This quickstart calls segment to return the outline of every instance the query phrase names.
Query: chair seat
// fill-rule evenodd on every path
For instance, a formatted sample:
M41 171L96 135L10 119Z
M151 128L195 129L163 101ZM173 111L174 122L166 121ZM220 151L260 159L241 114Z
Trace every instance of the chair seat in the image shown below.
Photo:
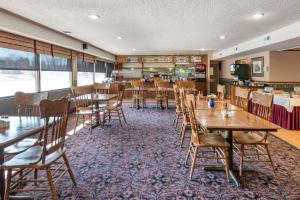
M34 146L34 145L38 140L34 138L26 138L12 145L5 148L4 151L5 154L15 154L20 153L33 146Z
M2 167L6 169L11 168L15 168L28 167L28 165L32 165L33 164L42 166L41 160L41 156L43 152L43 147L41 146L34 146L19 154L18 154L11 159L4 163L3 163ZM55 161L63 155L64 151L65 150L58 150L47 156L45 160L45 165L46 165Z
M193 133L191 138L193 143L196 147L224 147L226 148L230 146L229 143L226 142L225 137L224 139L221 135L213 134L207 134L199 135L199 141L198 139ZM200 144L199 142L200 139Z
M267 144L263 137L258 134L254 132L248 132L236 131L238 132L234 132L233 135L234 140L239 144L249 145L258 144Z

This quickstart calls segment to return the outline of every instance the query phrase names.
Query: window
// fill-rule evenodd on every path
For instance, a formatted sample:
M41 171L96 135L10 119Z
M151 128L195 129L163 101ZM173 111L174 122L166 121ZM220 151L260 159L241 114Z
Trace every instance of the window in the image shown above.
M1 87L0 93L0 97L8 96L12 96L15 92L19 91L26 92L37 92L36 82L37 70L37 66L35 63L35 54L30 52L26 52L12 49L0 48L0 89Z
M112 72L114 68L114 64L110 63L106 63L106 77L111 77L112 76Z
M77 85L80 86L93 84L94 72L94 63L91 63L83 61L78 61L77 65Z
M101 83L102 82L105 80L106 74L105 62L101 61L96 61L95 70L95 82Z
M41 65L41 90L43 91L59 89L66 88L70 87L72 78L72 72L71 63L70 59L65 58L61 57L57 57L48 55L42 55L44 54L40 55Z

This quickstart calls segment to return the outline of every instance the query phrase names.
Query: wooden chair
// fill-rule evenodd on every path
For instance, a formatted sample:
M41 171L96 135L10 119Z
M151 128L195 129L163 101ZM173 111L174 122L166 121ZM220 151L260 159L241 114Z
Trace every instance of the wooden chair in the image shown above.
M270 152L269 152L267 139L269 132L234 132L233 135L236 144L239 144L239 148L237 145L234 145L237 151L235 151L240 157L240 171L239 173L242 177L243 165L246 162L267 162L271 164L274 174L275 170L273 163ZM258 116L267 120L269 120L271 115L272 107L272 101L273 97L272 95L255 92L253 92L252 103L253 101L253 113Z
M155 96L156 103L156 107L157 109L160 104L160 108L161 107L165 106L166 109L168 109L168 94L169 82L167 81L160 81L156 83L156 98Z
M42 100L40 104L41 117L45 119L45 124L42 144L34 146L19 154L18 154L7 162L3 163L2 168L7 171L6 187L4 200L8 200L10 193L34 191L51 191L52 195L52 199L57 200L58 196L54 183L60 179L67 171L72 179L74 185L76 185L75 179L66 154L64 146L67 127L68 113L69 102L67 98L62 98L64 99L51 101L49 100ZM27 169L42 170L46 170L47 179L40 179L36 176L33 178L29 176L25 178L14 177L12 172L17 169L25 170ZM34 187L22 188L15 188L14 185L20 183L35 183L37 187L39 183L43 182L48 182L50 189L43 187L38 188ZM54 176L58 177L55 181L53 180ZM56 174L62 172L59 176ZM57 169L52 167L57 166ZM64 162L60 162L61 159ZM61 168L65 166L65 169Z
M243 88L237 87L234 89L236 90L235 93L235 104L239 107L246 111L248 111L248 107L249 99L250 89Z
M17 110L18 114L19 117L23 116L30 117L40 117L40 107L39 105L41 101L48 98L48 94L47 92L41 93L30 93L16 92L15 95L15 102L17 106ZM39 142L40 138L27 138L20 141L15 144L8 147L4 149L4 152L6 156L10 156L15 154L20 153L33 146L37 143Z
M217 87L217 93L218 99L223 100L224 100L225 96L225 85L218 84Z
M185 138L190 138L190 135L186 136L186 129L190 127L191 123L190 125L189 113L187 109L187 106L185 98L186 98L186 94L184 89L182 87L180 90L179 88L179 93L180 103L182 111L182 123L181 128L179 133L180 143L180 147L182 147L183 142Z
M115 119L119 120L120 125L122 126L122 122L121 119L123 119L125 123L127 123L123 110L123 105L122 107L124 93L125 87L124 85L119 85L118 90L118 97L116 102L111 105L110 105L106 108L105 109L104 116L106 121L107 119L110 123L110 121Z
M105 94L109 94L110 85L105 83L94 83L93 86L94 93Z
M201 124L197 123L195 112L195 97L192 93L186 96L187 102L192 132L191 136L191 140L185 163L186 165L191 156L192 162L191 169L189 178L192 179L193 174L196 166L214 166L212 167L219 166L224 166L228 182L229 182L229 168L228 151L229 145L223 137L219 135L213 134L208 133L206 129ZM199 159L216 160L216 163L195 163ZM222 162L218 162L221 160Z
M83 125L85 125L85 117L87 116L89 117L90 129L91 133L92 131L92 120L93 116L97 116L99 114L99 110L95 108L93 98L94 93L93 92L93 87L89 86L83 86L79 87L72 87L71 89L75 100L76 112L76 120L74 130L74 135L76 132L76 128L78 123L79 117L80 116L82 116L83 120Z
M146 98L144 88L144 81L136 80L137 81L132 81L131 84L133 88L132 95L132 99L133 107L139 108L140 104L142 105L142 108L144 108L146 104Z
M182 120L182 111L180 103L179 89L177 85L175 83L173 86L175 101L176 108L174 121L173 122L174 127L177 128L178 124L178 121L181 120Z

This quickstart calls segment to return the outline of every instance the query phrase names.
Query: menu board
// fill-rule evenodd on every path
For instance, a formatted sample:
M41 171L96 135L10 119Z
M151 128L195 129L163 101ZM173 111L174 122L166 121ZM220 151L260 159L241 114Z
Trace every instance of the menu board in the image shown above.
M176 56L175 58L176 64L186 64L190 63L189 56Z
M143 58L143 62L146 63L171 63L172 61L172 56L146 56L144 57Z
M138 63L139 62L139 58L137 57L127 57L127 62L130 63Z
M201 63L202 60L200 55L196 55L198 56L191 56L191 62L196 63Z

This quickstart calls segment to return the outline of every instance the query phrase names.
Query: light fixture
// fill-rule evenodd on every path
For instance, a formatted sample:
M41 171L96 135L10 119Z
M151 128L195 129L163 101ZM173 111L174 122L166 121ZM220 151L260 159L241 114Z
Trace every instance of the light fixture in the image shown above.
M66 34L71 34L73 32L69 31L61 31Z
M252 16L254 19L259 19L263 17L264 15L264 13L257 13Z
M197 50L205 51L207 49L204 48L202 48L200 49Z
M122 40L124 38L121 36L117 36L118 41L119 40Z
M225 35L222 35L218 37L223 40L227 38L226 37Z
M133 47L132 51L136 51L135 47L134 49Z
M101 17L98 15L92 14L88 16L90 17L88 18L95 20L99 19Z

